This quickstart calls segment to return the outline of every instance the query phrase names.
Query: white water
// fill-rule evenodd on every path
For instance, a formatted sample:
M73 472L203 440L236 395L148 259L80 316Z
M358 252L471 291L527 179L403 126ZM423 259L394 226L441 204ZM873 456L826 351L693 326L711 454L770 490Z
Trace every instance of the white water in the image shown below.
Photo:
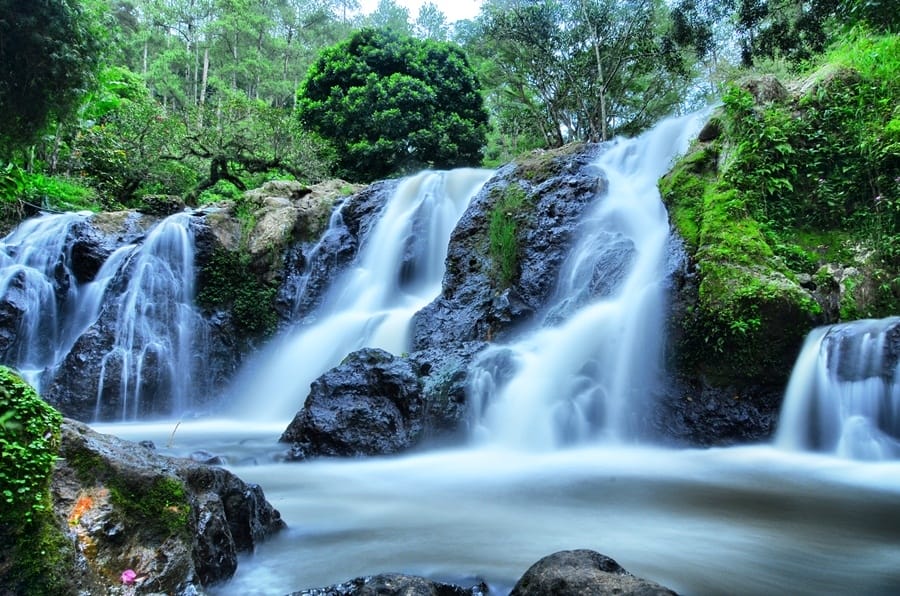
M105 395L107 368L113 360L119 372L117 382L121 420L133 420L149 412L164 414L159 405L167 404L168 415L180 415L191 402L195 373L204 361L204 341L198 341L197 333L200 329L200 315L194 305L194 241L190 228L190 213L180 213L164 219L150 232L140 249L130 253L124 265L129 271L127 287L112 307L116 309L116 334L114 346L104 355L97 397L95 418L99 418ZM145 395L148 386L154 387L153 395Z
M65 355L77 336L96 319L97 309L92 300L82 300L72 270L71 250L68 245L70 228L87 218L87 213L67 213L26 220L0 242L0 298L20 286L23 310L16 333L16 340L6 351L4 362L20 370L29 381L39 389L44 371L58 363ZM98 276L97 287L103 282ZM57 292L59 286L66 290Z
M16 368L40 391L49 374L51 378L81 335L97 322L103 308L116 308L114 347L104 356L104 364L114 359L122 363L116 383L122 387L120 416L122 420L133 419L142 413L141 402L148 360L152 360L157 374L153 382L162 388L151 400L169 404L168 415L179 413L189 404L193 372L203 359L203 344L196 335L198 314L194 307L194 252L188 214L177 214L159 222L140 245L125 245L112 252L91 282L79 284L73 274L70 229L90 217L89 212L42 216L24 221L0 243L0 298L21 285L24 310L16 334L16 341L6 351L3 363ZM113 297L106 291L125 269L128 273L127 284L121 294ZM102 377L96 399L97 419L104 399Z
M580 227L580 238L563 267L556 300L549 310L549 324L509 346L495 346L482 355L474 370L471 397L476 414L483 413L478 434L486 439L517 447L544 450L588 440L623 441L641 436L643 414L652 405L647 398L660 376L664 304L662 287L669 229L667 214L658 195L657 180L667 171L673 159L683 152L704 122L705 113L667 120L638 138L617 140L596 162L608 179L608 189ZM517 371L505 385L496 373L496 358L511 358ZM599 269L611 259L623 273L620 279L603 280L601 276L613 274ZM596 285L610 286L600 296L591 296Z
M251 361L247 368L253 375L239 384L237 412L240 417L253 420L286 421L302 406L313 381L353 351L365 347L381 348L398 355L409 349L409 322L415 313L439 295L450 234L472 198L492 174L489 170L461 169L447 172L425 172L403 180L385 206L376 225L362 242L356 263L333 283L321 307L309 317L315 322L301 324L271 344L261 359ZM417 249L411 264L405 252L410 241Z
M505 595L521 574L539 558L561 549L590 548L612 557L632 572L659 582L685 595L746 595L897 594L900 583L900 462L866 463L817 454L787 452L767 446L703 450L671 450L616 446L600 446L535 453L488 446L399 457L340 460L326 459L298 464L277 463L279 424L253 427L243 422L204 421L172 425L111 425L98 428L133 440L152 439L164 452L183 455L202 448L227 457L231 469L246 481L259 483L290 528L241 559L235 579L212 590L218 596L279 595L304 588L325 586L362 575L390 572L410 573L463 584L477 577L488 581L496 595Z
M891 364L885 361L887 331L900 325L900 316L879 320L864 320L815 329L808 337L796 364L787 390L779 423L777 443L786 448L802 450L816 450L851 458L879 460L900 458L900 361Z

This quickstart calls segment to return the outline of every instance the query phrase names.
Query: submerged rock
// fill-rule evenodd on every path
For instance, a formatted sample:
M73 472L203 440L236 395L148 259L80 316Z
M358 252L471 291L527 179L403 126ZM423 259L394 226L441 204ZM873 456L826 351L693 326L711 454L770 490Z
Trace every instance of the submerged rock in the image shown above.
M487 596L489 592L488 588L484 583L480 583L470 588L465 588L455 585L438 582L421 577L398 574L383 574L374 576L362 577L328 587L308 589L291 593L287 596Z
M676 596L675 592L656 583L630 574L614 560L594 551L582 550L561 551L543 558L529 568L511 591L509 596ZM484 581L468 588L457 585L438 582L421 577L398 574L383 574L373 576L361 577L335 585L292 592L289 596L486 596L491 593Z
M561 551L543 558L529 568L511 591L510 596L594 596L611 595L634 596L674 596L675 592L651 581L637 577L629 573L614 560L592 550L579 549L570 551Z
M79 588L91 593L118 593L126 583L130 594L164 593L182 595L198 594L203 587L231 578L237 567L237 553L251 551L259 542L285 527L278 512L266 501L260 486L245 483L225 469L159 455L145 446L95 432L79 422L67 419L62 426L62 447L51 485L53 507L65 534L75 545L76 569L72 571Z

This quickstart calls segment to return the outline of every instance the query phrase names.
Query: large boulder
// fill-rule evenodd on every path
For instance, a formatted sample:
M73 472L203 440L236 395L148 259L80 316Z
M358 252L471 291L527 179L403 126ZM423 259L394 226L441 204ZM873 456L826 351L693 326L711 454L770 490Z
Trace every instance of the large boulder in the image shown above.
M320 455L345 456L388 454L405 450L418 442L424 430L425 406L418 377L412 361L407 358L397 358L380 349L364 349L351 354L338 366L326 372L313 383L303 408L295 417L281 437L280 441L292 444L291 457L297 459Z
M230 578L237 567L237 553L251 551L258 543L285 526L278 512L267 502L259 486L245 483L225 469L156 454L150 447L95 432L79 422L68 420L63 423L60 457L53 474L51 489L53 506L63 532L75 544L75 567L71 574L79 588L91 593L118 593L127 586L129 594L198 594L204 587Z
M651 581L637 577L629 573L614 560L592 550L579 549L570 551L561 551L543 558L529 568L519 580L511 592L509 596L602 596L609 595L632 596L674 596L675 592Z

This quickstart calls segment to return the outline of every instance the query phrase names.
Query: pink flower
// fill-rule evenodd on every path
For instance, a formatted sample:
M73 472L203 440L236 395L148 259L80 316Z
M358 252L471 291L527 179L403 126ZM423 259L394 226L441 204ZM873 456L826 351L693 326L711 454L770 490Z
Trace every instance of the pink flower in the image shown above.
M122 572L121 577L121 582L126 585L131 585L135 582L137 575L135 571L131 569L127 569Z

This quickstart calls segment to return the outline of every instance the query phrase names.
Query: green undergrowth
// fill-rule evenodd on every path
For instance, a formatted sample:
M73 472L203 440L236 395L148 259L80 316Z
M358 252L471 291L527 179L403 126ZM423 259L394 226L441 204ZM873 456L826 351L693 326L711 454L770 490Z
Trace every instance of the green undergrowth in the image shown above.
M840 44L802 80L788 82L785 98L760 102L747 87L732 85L723 95L723 107L715 115L720 133L715 140L696 144L659 184L674 227L679 231L698 266L697 298L685 323L683 353L709 377L775 380L779 370L786 376L801 338L815 323L900 313L900 78L900 39L896 36L868 37L858 35ZM837 312L824 312L818 301L826 291L840 297ZM833 270L845 271L839 284L829 271Z

